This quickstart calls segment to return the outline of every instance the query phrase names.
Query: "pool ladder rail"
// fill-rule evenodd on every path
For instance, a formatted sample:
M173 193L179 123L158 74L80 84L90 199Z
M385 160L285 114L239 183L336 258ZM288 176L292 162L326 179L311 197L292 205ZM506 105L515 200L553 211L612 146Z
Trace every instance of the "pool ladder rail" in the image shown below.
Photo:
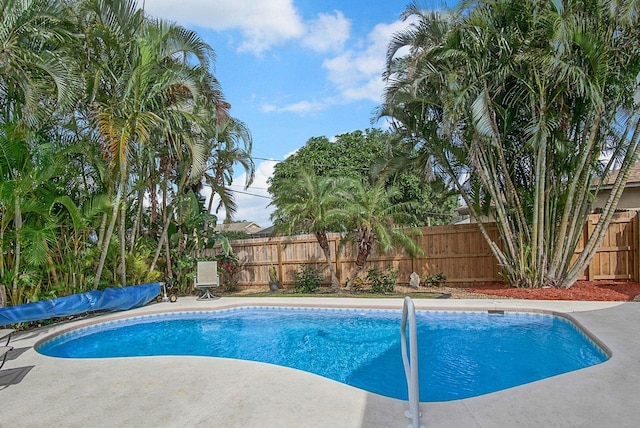
M418 356L417 345L417 334L415 314L415 307L411 298L407 296L404 299L401 328L401 344L402 356L408 389L409 405L409 409L405 412L405 416L413 421L407 428L425 428L420 424L419 397ZM406 335L407 321L409 329L409 357L407 354L407 339Z

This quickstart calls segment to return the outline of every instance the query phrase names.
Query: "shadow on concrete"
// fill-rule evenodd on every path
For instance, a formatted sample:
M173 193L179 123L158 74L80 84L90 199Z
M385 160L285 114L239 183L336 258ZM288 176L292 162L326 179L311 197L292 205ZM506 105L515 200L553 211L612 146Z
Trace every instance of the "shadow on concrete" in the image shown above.
M15 348L8 353L7 356L7 361L14 360L16 359L25 352L30 349L32 348L30 347L23 347L21 348Z
M16 368L1 370L0 373L0 390L7 388L8 386L17 384L21 382L27 374L34 366L25 366ZM7 361L15 360L25 352L32 347L23 347L21 348L15 348L7 354Z
M5 389L11 385L15 385L21 382L34 366L26 366L22 367L7 369L0 371L0 390Z

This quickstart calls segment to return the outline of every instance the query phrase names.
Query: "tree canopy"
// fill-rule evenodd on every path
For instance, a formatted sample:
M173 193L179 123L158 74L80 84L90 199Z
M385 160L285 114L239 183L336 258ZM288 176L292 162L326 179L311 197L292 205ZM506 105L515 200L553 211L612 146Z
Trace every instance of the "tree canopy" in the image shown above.
M288 235L299 233L310 233L314 235L324 254L326 263L331 275L331 285L334 291L338 291L340 287L336 272L336 268L331 260L331 254L328 239L328 232L341 231L344 226L343 217L335 215L335 209L341 202L336 193L336 186L340 187L340 183L345 181L345 179L334 177L319 176L304 169L300 169L295 177L282 181L272 203L276 208L272 215L276 233Z
M229 188L236 164L245 169L250 182L253 176L252 139L245 124L231 116L230 107L213 72L214 50L195 33L177 24L147 16L134 0L29 0L0 2L0 305L7 301L16 304L108 285L156 280L164 276L186 286L193 271L192 252L212 244L214 216L209 215L198 192L204 181L220 196L231 214L236 206Z
M294 155L277 165L269 190L273 195L272 205L276 208L272 216L276 232L281 234L310 233L314 234L325 256L326 263L331 275L332 288L337 291L340 286L331 257L327 235L330 231L344 233L346 242L352 242L358 249L356 268L346 283L348 289L363 268L374 248L387 253L397 243L411 252L419 251L405 226L415 226L425 222L441 222L450 217L445 203L437 207L430 205L435 212L425 212L420 205L421 196L436 193L427 185L431 193L419 191L426 185L416 175L399 172L386 163L388 133L374 129L339 135L334 142L324 137L310 139L305 146ZM439 197L452 209L455 205L455 196L443 191ZM406 193L401 193L401 187L393 184L399 182ZM423 218L419 220L416 213L423 214Z
M394 203L415 202L411 209L419 225L449 224L455 216L455 209L458 204L457 197L450 191L442 180L428 181L422 174L411 171L404 171L386 163L391 157L389 142L391 136L381 129L368 129L364 131L356 131L339 135L333 141L325 137L313 137L297 152L275 166L274 174L269 183L269 191L276 201L289 188L287 182L296 179L301 169L312 171L316 176L346 179L351 178L369 182L381 173L388 175L386 186L396 186L399 190L394 197ZM275 222L279 221L276 215Z
M402 139L397 148L417 152L420 166L430 165L457 188L483 232L508 281L514 286L571 286L587 266L603 238L633 164L638 160L640 145L640 62L638 52L639 28L637 3L608 0L573 1L492 0L462 3L459 9L446 14L425 11L415 2L403 13L409 28L395 35L389 47L386 76L388 84L380 114L390 117ZM609 171L620 170L596 228L577 260L572 260L591 203ZM491 212L496 221L501 241L494 241L488 234L481 215Z

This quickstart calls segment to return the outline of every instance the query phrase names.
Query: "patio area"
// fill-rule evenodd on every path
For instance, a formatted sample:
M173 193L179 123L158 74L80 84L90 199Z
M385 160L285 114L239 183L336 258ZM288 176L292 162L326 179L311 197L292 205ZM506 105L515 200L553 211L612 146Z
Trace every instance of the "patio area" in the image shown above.
M195 427L405 427L411 422L403 416L407 403L370 393L305 372L261 363L209 357L146 357L103 359L60 359L40 355L32 348L37 342L55 332L104 320L165 311L197 310L259 305L402 308L402 299L298 298L225 298L204 302L182 297L177 303L159 303L128 312L108 314L15 334L11 342L14 349L0 374L1 426L32 427L127 427L132 426ZM525 309L564 312L597 337L612 351L612 358L605 363L574 372L475 398L439 403L421 403L422 424L427 427L603 427L636 427L640 421L640 407L636 405L640 387L640 341L637 336L640 323L640 303L505 300L419 300L414 300L417 309Z

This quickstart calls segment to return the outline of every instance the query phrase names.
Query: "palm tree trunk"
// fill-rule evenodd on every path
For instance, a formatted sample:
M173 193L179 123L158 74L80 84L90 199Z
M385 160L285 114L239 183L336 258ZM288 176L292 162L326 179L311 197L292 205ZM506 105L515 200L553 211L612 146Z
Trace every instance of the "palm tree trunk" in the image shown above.
M323 251L326 261L330 271L331 277L331 287L334 292L340 291L340 284L336 272L336 268L333 263L331 259L330 249L326 233L322 232L316 232L315 235L318 242Z
M165 220L163 226L163 230L160 238L151 264L148 271L152 271L155 269L157 261L159 257L160 253L165 246L165 242L167 242L169 224L171 216L166 215ZM168 258L167 260L167 265L169 265Z
M165 236L164 243L165 250L166 274L169 278L173 278L173 275L171 265L170 248L168 238L168 231L169 225L173 216L173 208L169 213L169 207L167 204L167 197L168 193L167 188L167 182L165 179L163 190L163 208L162 212L163 216L163 224L166 226L162 229ZM168 162L166 174L168 175L170 170L171 165Z
M119 269L121 284L123 287L126 286L126 244L125 221L125 214L126 210L125 203L123 203L120 211L118 232L120 239L120 265Z
M150 205L149 222L150 226L154 224L158 208L158 198L155 180L150 175L149 180L149 191Z
M57 286L59 282L59 280L54 262L50 254L48 255L47 256L47 262L52 277L53 283Z
M363 269L363 268L370 253L370 247L365 247L359 249L355 264L355 268L348 280L346 288L348 290L350 290L353 283L355 279Z
M22 218L21 213L20 200L17 195L15 198L14 207L15 237L15 250L14 269L14 273L12 285L12 288L14 296L17 295L17 290L19 273L21 258L21 254L20 233L22 226Z
M144 189L140 189L138 193L138 207L137 205L136 213L131 231L131 234L129 242L129 251L133 252L135 245L136 240L140 233L141 226L143 214L143 207Z
M370 254L373 247L374 237L373 231L366 229L358 231L359 238L357 241L358 252L357 257L355 263L355 268L348 280L347 284L346 289L351 289L353 282L358 275L362 270Z
M584 245L583 251L564 277L560 285L564 288L569 288L578 279L580 275L587 267L593 258L605 235L616 207L621 196L633 166L637 160L640 153L640 120L636 120L640 115L640 110L636 110L634 119L635 127L631 140L635 146L632 150L628 150L608 199L602 210L601 216L594 230L592 235Z
M107 224L108 215L105 213L103 213L100 225L98 232L98 238L97 247L100 248L102 247L105 235Z
M165 239L165 246L166 270L166 274L169 278L173 278L172 268L172 264L170 252L170 248L168 239Z
M121 183L119 184L115 202L113 207L110 221L106 231L102 245L100 260L99 261L96 274L94 278L94 285L93 289L96 290L99 284L106 259L111 238L120 209L119 208L121 201L124 186L121 178Z
M563 272L567 272L567 265L573 254L574 244L581 233L586 215L581 215L584 210L584 200L590 189L590 170L589 165L594 147L595 147L597 132L602 116L597 112L590 127L585 126L584 132L589 131L588 144L581 154L575 172L580 179L571 181L567 196L566 207L578 207L578 216L575 209L565 209L561 218L550 268L548 274L549 278L555 278Z
M170 168L167 162L165 165L165 178L162 185L162 211L163 229L151 264L149 270L150 271L155 270L160 253L164 247L166 254L166 269L165 276L168 278L173 278L171 266L170 251L168 240L168 230L171 218L172 218L172 213L168 213L167 197L168 193L167 188L167 180L168 172Z
M2 247L0 247L0 308L5 307L7 302L6 297L6 288L2 280L4 277L4 270L5 272L4 265L5 265L4 254ZM0 224L0 242L4 242L4 226Z
M209 200L207 206L207 214L211 214L211 210L213 205L213 201L215 194L213 190L213 185L212 188L212 192ZM203 231L206 235L210 226L208 216L207 219L204 224Z

